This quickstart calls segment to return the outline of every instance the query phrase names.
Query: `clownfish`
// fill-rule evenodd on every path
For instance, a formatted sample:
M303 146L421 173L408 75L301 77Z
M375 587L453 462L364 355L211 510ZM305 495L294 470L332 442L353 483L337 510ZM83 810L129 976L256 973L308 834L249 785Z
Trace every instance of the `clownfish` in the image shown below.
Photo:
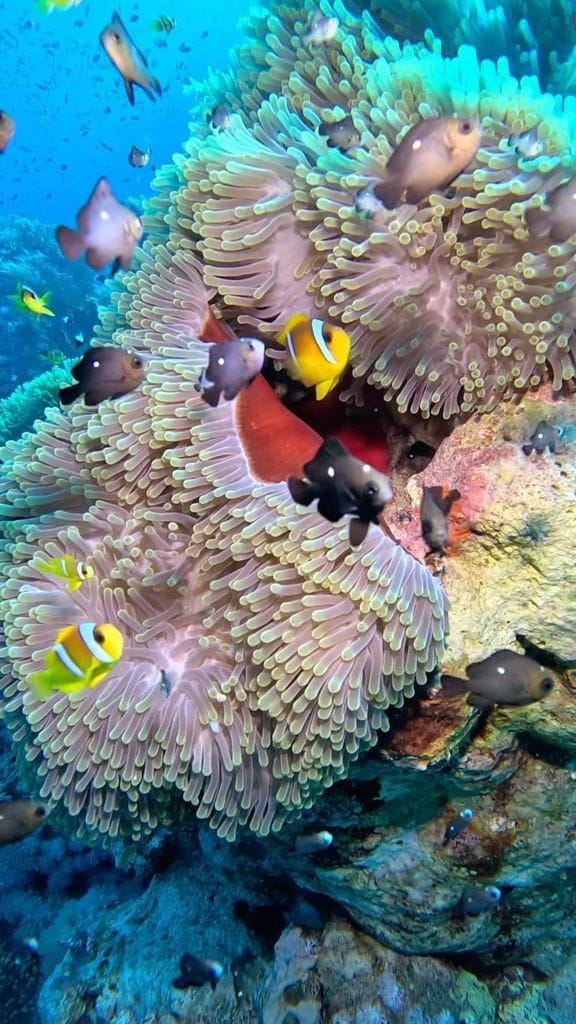
M348 364L350 349L350 338L342 328L316 318L312 319L303 314L294 314L276 340L284 347L284 351L266 349L266 354L283 365L290 377L309 388L314 387L316 400L322 400L337 384Z
M44 295L40 296L30 288L19 285L16 293L12 296L16 309L20 311L28 311L40 318L41 315L53 317L56 315L45 305L51 293L47 292Z
M72 555L66 554L61 557L54 557L45 562L37 562L34 567L44 573L54 575L66 581L70 592L75 592L80 588L83 582L94 577L94 569L86 563L75 559Z
M68 625L57 635L53 646L45 655L45 667L42 671L31 676L28 681L31 691L40 699L46 699L56 690L66 693L80 692L84 689L96 686L120 660L123 650L123 637L117 628L111 624L82 623L77 626Z

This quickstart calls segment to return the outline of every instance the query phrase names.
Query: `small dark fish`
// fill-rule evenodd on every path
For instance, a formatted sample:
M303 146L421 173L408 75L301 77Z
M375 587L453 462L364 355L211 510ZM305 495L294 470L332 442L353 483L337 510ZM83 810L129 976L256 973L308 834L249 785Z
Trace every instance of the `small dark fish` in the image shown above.
M208 124L213 130L222 131L226 130L231 125L231 118L229 110L225 103L220 103L213 108L212 112L206 115L206 120Z
M298 836L295 841L295 851L299 854L313 854L325 850L333 844L333 836L328 830L323 830L318 832L305 834Z
M117 201L106 179L100 178L85 205L79 210L76 218L78 231L60 225L56 230L56 240L64 256L70 260L77 260L85 252L87 265L96 270L101 270L109 261L113 259L112 276L120 266L125 270L130 269L134 250L142 236L143 230L141 220L134 212Z
M525 211L525 220L531 235L538 236L547 234L553 243L562 244L576 231L576 176L545 195L545 208L530 208Z
M478 887L474 886L466 886L463 890L459 905L462 915L467 917L472 916L477 916L483 913L493 911L498 905L501 898L501 890L495 886Z
M146 58L137 47L123 23L118 13L114 12L111 22L100 35L100 41L107 55L122 77L130 104L134 106L134 85L139 85L153 102L156 98L155 93L161 96L162 90L159 82L149 74Z
M317 46L327 42L331 42L335 36L339 26L339 22L337 18L333 17L324 17L320 11L316 11L313 16L308 29L302 34L301 39L304 44L311 44Z
M367 185L357 191L354 197L354 204L356 212L368 220L373 219L383 208L383 203L376 197L373 186Z
M539 156L544 152L544 141L538 137L537 130L534 128L518 134L512 134L508 140L508 145L514 149L517 155L525 159L530 160L534 159Z
M504 649L495 652L483 661L469 665L466 670L468 679L464 680L456 677L442 676L442 693L449 697L468 693L468 704L481 708L491 708L496 705L513 707L526 705L542 699L554 689L554 681L547 673L544 667L527 655Z
M556 453L556 445L559 438L558 431L552 424L546 423L546 421L540 421L537 425L533 433L530 438L530 443L522 446L523 453L528 456L534 452L539 455L543 454L547 448L552 453Z
M128 158L129 164L133 167L146 167L149 161L151 151L149 148L145 151L140 150L135 144L131 148Z
M462 833L473 817L473 811L467 808L463 810L458 814L450 825L446 828L442 845L444 848L448 845L450 841L454 839Z
M5 111L0 111L0 154L4 153L10 142L15 132L16 126L14 121Z
M41 826L45 821L49 811L46 805L35 801L27 800L20 800L11 802L0 802L0 846L7 845L24 838Z
M180 975L172 983L175 988L184 989L191 987L199 987L208 982L214 991L223 973L223 965L216 961L200 959L186 952L180 959Z
M396 147L388 160L384 180L373 188L376 196L387 207L391 209L397 206L405 193L405 202L416 204L434 191L445 189L468 165L474 157L480 145L481 130L475 122L467 118L435 117L422 120L411 128Z
M330 522L336 522L346 515L352 516L350 524L350 544L355 547L362 543L366 536L369 524L378 522L378 517L385 505L392 497L392 491L388 477L354 457L336 438L328 437L319 448L313 459L303 466L304 479L290 476L287 482L291 496L296 503L307 506L318 498L318 512Z
M108 398L114 399L131 392L141 383L145 375L144 359L133 351L114 346L104 346L89 349L71 371L73 376L78 383L61 389L58 394L62 405L69 405L83 394L86 406L94 406Z
M424 487L420 507L420 514L422 535L430 551L445 555L445 547L448 541L448 514L453 503L461 497L459 490L452 490L443 498L441 486Z
M319 129L319 134L326 138L328 147L338 148L345 153L350 149L360 144L360 135L358 131L355 127L351 116L348 116L337 122L329 123L323 122Z
M221 395L229 401L235 398L241 390L252 382L261 370L264 362L265 348L264 343L256 339L248 338L241 338L222 343L215 343L210 346L208 367L204 369L198 382L194 386L206 403L212 407L218 406Z

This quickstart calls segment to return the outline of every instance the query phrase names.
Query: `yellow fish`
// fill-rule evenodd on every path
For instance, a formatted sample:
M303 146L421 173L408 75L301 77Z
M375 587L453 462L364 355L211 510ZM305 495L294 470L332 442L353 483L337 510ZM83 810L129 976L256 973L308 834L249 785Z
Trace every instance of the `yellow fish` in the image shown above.
M36 0L36 4L40 12L46 14L52 13L55 10L67 10L80 4L83 0Z
M286 351L266 350L266 355L283 364L288 374L293 380L301 382L305 387L314 387L316 400L322 400L335 387L348 365L350 349L350 338L341 327L326 323L318 318L312 319L303 314L295 314L289 320L277 339Z
M61 557L54 557L45 562L39 562L35 563L34 567L44 573L51 574L67 581L69 592L75 592L80 588L83 582L94 577L94 569L86 563L75 559L72 555L66 554Z
M43 296L39 297L33 290L27 287L19 285L16 294L12 295L16 308L22 311L29 311L38 317L44 315L53 317L56 315L45 305L50 293L46 292Z
M120 659L123 651L123 636L113 624L82 623L77 626L68 625L57 635L53 646L45 655L45 666L43 670L29 677L28 683L33 693L40 699L47 699L55 690L67 693L73 693L97 686Z

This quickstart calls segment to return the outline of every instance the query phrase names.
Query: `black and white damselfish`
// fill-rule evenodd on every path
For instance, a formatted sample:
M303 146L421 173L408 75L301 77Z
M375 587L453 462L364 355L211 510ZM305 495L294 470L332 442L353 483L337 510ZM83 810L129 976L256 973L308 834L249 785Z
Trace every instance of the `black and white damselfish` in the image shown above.
M348 449L335 437L327 437L311 460L303 466L303 479L291 475L287 482L291 496L296 503L307 506L318 498L318 512L330 522L336 522L346 515L351 516L350 527L350 542L353 547L360 545L367 535L369 524L378 522L378 518L384 507L392 499L392 489L388 477L371 466L352 456Z

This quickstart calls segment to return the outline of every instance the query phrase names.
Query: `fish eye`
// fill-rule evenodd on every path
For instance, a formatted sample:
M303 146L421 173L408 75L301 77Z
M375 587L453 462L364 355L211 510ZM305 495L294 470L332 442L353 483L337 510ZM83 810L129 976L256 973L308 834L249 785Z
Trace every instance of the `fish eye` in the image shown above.
M472 131L474 126L472 121L468 120L464 120L460 122L460 130L463 134L467 134Z
M327 344L330 344L333 339L333 334L332 330L328 328L323 328L322 335Z
M103 631L99 627L95 627L93 633L94 640L98 643L103 643L105 639Z
M136 368L140 368L143 364L142 363L142 359L139 357L135 356L132 360L132 366Z
M43 806L38 806L40 807L36 808L34 813L37 818L43 818L46 814L46 808Z
M114 39L117 43L120 43L121 41L121 37L117 32L113 31L113 35Z
M368 482L365 486L363 490L364 495L368 497L374 497L377 493L378 489L376 485L372 483Z
M550 693L554 686L554 681L549 677L542 679L541 688L544 693Z

